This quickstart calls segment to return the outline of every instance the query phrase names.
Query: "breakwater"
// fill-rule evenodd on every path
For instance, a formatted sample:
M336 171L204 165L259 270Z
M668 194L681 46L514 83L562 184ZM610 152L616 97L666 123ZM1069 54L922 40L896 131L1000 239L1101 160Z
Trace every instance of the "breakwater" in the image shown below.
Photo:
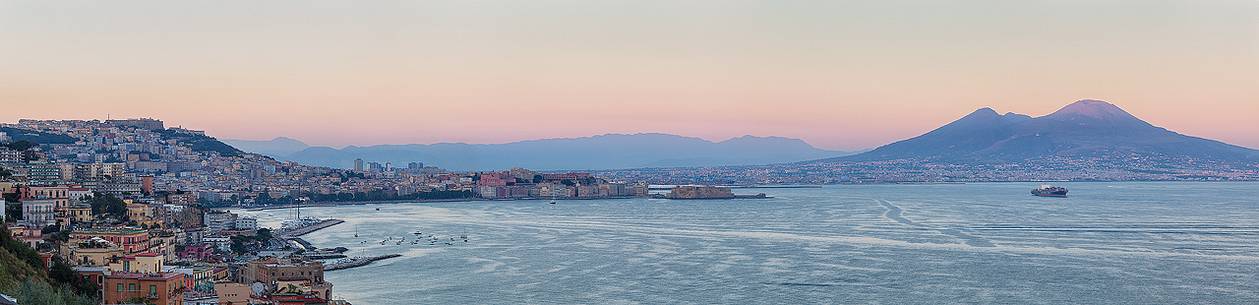
M319 230L343 223L343 220L335 219L326 219L315 224L281 232L278 235L284 238L293 238L302 236Z
M324 265L324 271L331 271L347 269L365 266L377 261L399 257L401 256L399 253L379 256L354 258L337 262Z

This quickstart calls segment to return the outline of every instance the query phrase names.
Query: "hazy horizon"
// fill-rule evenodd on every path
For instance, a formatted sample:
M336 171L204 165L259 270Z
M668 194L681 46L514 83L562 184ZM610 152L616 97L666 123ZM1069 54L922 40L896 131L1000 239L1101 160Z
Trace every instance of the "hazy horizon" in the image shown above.
M1259 72L1259 1L1037 1L881 2L815 1L551 1L527 2L406 1L386 2L310 1L300 5L238 1L161 2L13 1L0 2L0 39L16 42L0 50L0 101L36 107L7 107L0 120L152 117L228 139L266 140L283 135L321 146L454 142L501 143L532 139L582 137L610 133L666 133L717 141L745 135L799 138L819 148L848 151L871 148L919 135L981 107L1039 116L1085 97L1109 101L1153 124L1186 134L1259 149L1253 118L1258 112Z

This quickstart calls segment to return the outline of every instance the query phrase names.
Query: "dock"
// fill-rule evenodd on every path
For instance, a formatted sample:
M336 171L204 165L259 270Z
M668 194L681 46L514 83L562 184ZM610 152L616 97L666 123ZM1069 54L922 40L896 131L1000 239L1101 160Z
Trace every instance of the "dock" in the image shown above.
M400 254L390 254L388 255L369 257L353 258L343 262L338 262L324 265L324 271L331 271L347 269L365 266L377 261L400 257Z
M278 235L284 238L295 238L326 228L345 222L343 220L335 219L326 219L316 224L282 232L281 231Z

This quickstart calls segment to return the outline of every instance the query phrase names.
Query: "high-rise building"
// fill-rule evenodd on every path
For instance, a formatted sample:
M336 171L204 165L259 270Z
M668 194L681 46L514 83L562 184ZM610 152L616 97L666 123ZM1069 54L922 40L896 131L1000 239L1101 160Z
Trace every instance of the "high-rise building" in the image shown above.
M360 158L361 159L355 159L354 162L354 171L360 172L364 171L365 167L365 161L364 160Z
M62 180L61 169L59 165L55 163L45 162L31 162L29 167L28 178L30 185L35 186L52 186L61 184Z
M424 166L424 164L420 162L411 162L409 163L408 164L408 169L411 170L419 170L423 168Z

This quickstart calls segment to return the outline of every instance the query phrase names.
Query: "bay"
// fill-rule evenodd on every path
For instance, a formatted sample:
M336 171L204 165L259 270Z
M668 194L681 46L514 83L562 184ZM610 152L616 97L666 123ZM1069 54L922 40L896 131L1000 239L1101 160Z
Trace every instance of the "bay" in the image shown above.
M318 247L348 247L351 255L400 254L404 256L363 267L326 273L335 294L357 304L945 304L961 303L1018 304L1259 304L1259 183L1063 183L1071 192L1069 198L1030 197L1030 182L932 185L849 185L796 189L738 189L737 193L765 192L775 198L760 200L678 201L650 199L528 201L413 203L303 208L303 216L343 219L348 222L305 236ZM289 210L244 212L264 225L278 226ZM413 245L417 231L424 233L423 241ZM404 238L403 245L381 240Z

